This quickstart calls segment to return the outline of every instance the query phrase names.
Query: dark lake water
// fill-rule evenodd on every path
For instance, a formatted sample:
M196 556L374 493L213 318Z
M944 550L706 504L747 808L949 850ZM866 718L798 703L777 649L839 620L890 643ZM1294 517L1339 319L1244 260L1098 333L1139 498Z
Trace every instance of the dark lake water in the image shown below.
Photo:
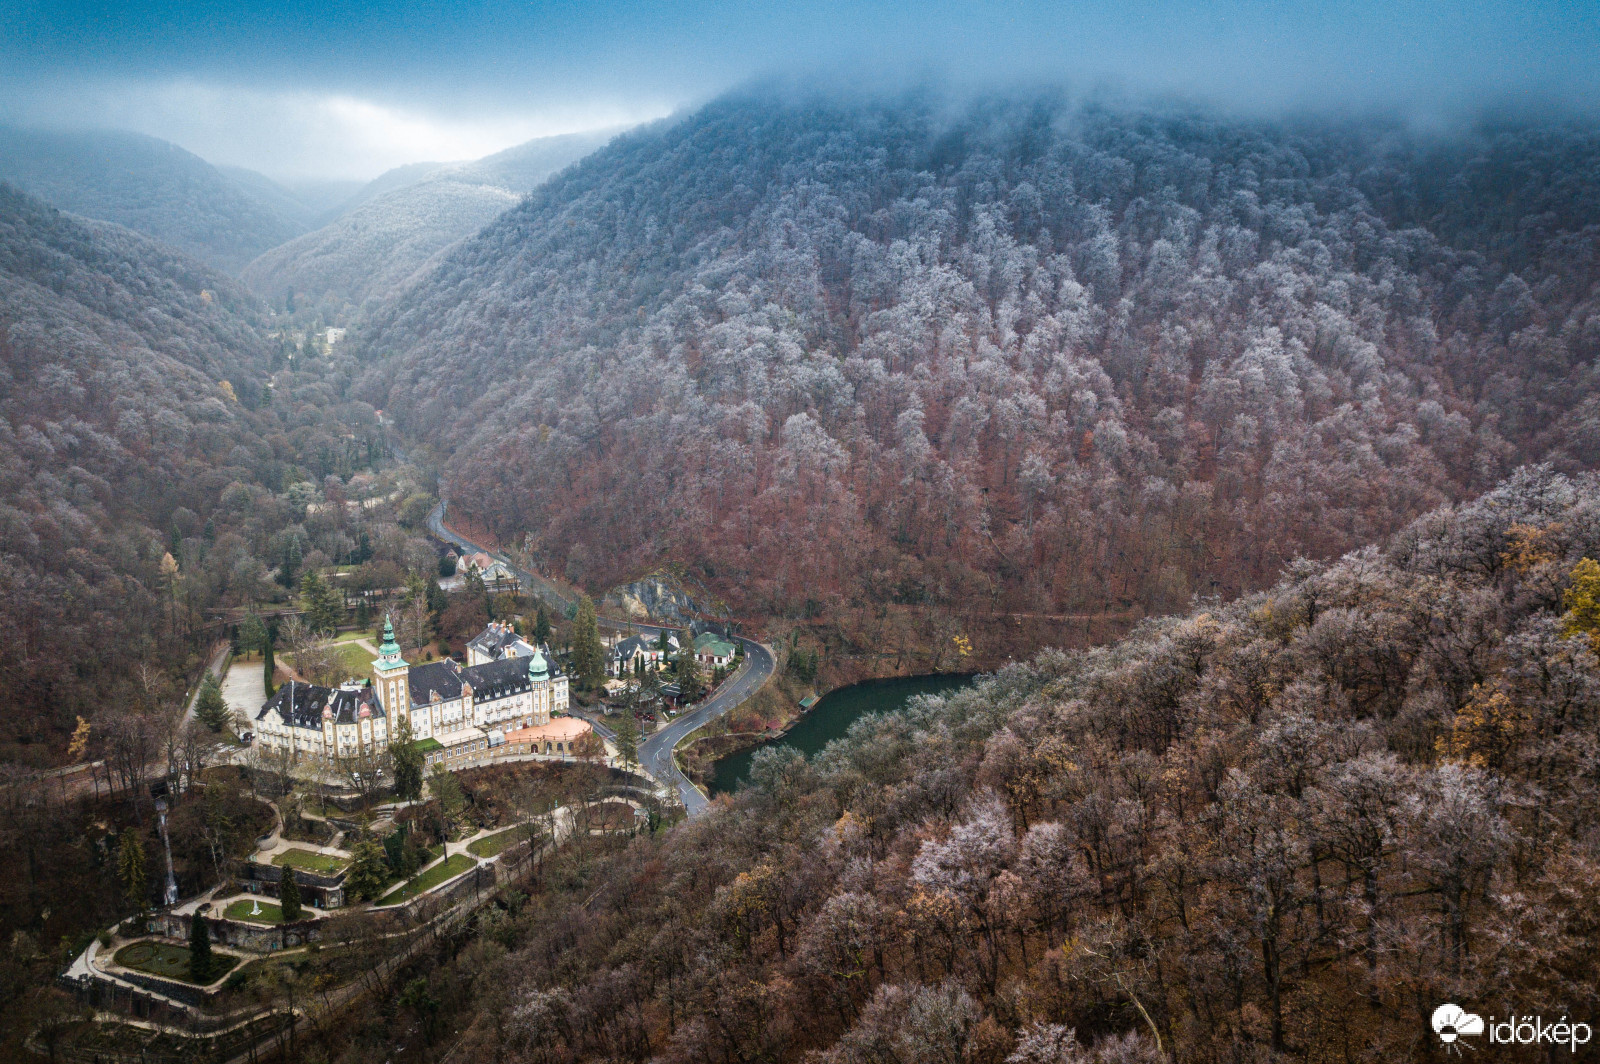
M756 751L773 746L793 747L810 757L831 741L844 736L853 722L867 713L901 709L912 696L944 693L967 685L974 677L970 674L937 674L868 681L834 690L825 696L785 735L724 757L714 763L710 789L713 794L734 791L746 781Z

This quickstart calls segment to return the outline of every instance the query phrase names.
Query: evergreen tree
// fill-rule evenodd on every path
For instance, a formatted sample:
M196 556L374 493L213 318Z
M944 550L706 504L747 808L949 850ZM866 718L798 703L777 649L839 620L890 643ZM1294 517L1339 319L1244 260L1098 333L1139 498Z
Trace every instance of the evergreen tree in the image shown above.
M425 756L416 746L409 717L402 717L392 736L389 749L393 770L396 796L402 801L413 801L420 798L423 789Z
M416 874L424 859L423 853L416 843L408 824L402 823L385 838L383 843L386 857L395 876L404 879Z
M684 701L691 701L697 697L703 686L699 664L695 656L695 647L687 628L680 636L680 651L677 659L675 678Z
M551 635L551 625L546 607L542 601L538 605L532 634L535 644L540 646L547 645Z
M213 963L209 931L205 917L197 911L193 914L189 944L189 966L190 980L196 983L204 984L210 981Z
M572 661L574 674L583 688L592 690L604 682L604 659L594 602L585 594L581 599L574 619Z
M306 614L306 622L311 631L328 632L336 629L343 616L343 607L339 593L315 569L306 572L301 582L301 601Z
M398 999L398 1004L413 1013L421 1023L425 1041L431 1045L436 1036L438 1015L443 1004L431 993L426 977L417 977L405 985Z
M352 851L352 866L346 875L345 887L354 896L361 899L374 899L380 894L389 881L389 866L384 848L375 840L369 837L357 842Z
M141 911L145 908L148 896L148 878L145 853L142 840L138 832L132 827L124 829L120 836L118 850L118 873L127 903Z
M263 651L267 642L267 629L259 615L253 612L247 614L239 625L241 649L248 654Z
M625 708L615 729L615 745L625 768L630 768L637 765L639 734L638 722L632 707Z
M401 823L397 828L383 839L382 843L390 870L396 876L403 878L407 876L408 872L405 866L405 857L404 836L407 827Z
M216 676L208 671L201 684L197 699L195 715L197 720L213 732L219 732L228 724L230 715L222 693L220 682Z
M465 576L463 594L470 598L476 598L484 601L486 612L488 608L488 594L486 585L478 569L474 566L469 568Z
M268 699L276 692L274 647L269 634L268 640L265 645L263 666L264 670L264 686Z
M279 893L279 900L283 922L293 922L299 920L303 910L301 893L295 876L290 868L284 867Z
M301 555L298 542L292 537L285 539L280 563L276 579L285 588L293 587L295 574L300 565Z

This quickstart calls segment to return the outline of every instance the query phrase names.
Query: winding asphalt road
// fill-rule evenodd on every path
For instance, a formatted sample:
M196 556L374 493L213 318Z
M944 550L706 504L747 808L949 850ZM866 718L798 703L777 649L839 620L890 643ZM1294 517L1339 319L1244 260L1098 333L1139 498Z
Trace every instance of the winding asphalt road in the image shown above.
M679 769L673 756L674 748L694 731L740 704L762 687L774 671L773 653L762 644L740 637L745 651L745 662L740 671L726 681L716 696L674 720L639 744L639 758L642 765L653 777L674 787L688 814L695 817L709 808L709 799Z
M656 779L674 790L690 816L701 815L710 805L709 798L680 771L673 755L675 747L693 732L747 700L767 682L775 668L775 656L765 645L743 637L735 637L744 647L744 666L724 683L718 694L640 742L639 757L642 767ZM427 527L438 538L471 552L483 551L504 564L526 586L562 608L570 607L572 600L548 580L515 564L504 554L473 543L444 525L445 502L441 500L427 516ZM652 637L668 629L601 617L597 621L603 627ZM578 713L603 731L607 731L589 714Z

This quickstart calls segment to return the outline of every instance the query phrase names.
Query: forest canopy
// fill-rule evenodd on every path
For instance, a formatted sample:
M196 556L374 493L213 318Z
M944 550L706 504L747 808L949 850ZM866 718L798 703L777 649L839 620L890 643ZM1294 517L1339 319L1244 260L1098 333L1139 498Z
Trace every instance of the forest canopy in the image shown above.
M348 561L359 540L338 512L313 520L307 502L322 497L329 476L342 493L345 480L384 454L383 433L371 408L342 398L350 374L329 360L287 360L282 338L271 338L262 306L234 282L166 247L118 226L75 218L0 183L0 671L12 706L0 726L0 750L8 760L59 762L79 716L105 732L101 711L132 708L182 692L194 657L218 637L205 612L213 607L247 605L292 586L302 560ZM367 553L404 559L410 540L373 526Z
M921 96L868 104L750 94L727 97L683 120L626 135L555 179L454 251L408 293L374 316L366 396L447 449L451 505L570 579L601 589L671 560L691 564L741 611L784 614L835 594L874 605L982 603L1010 611L1180 609L1194 596L1264 586L1294 556L1332 557L1390 532L1432 507L1484 491L1526 459L1576 471L1600 458L1594 376L1600 329L1596 296L1600 137L1586 125L1483 125L1444 138L1379 124L1250 122L1205 114L1073 105L1055 97L990 99L959 106Z
M1047 651L951 695L921 698L900 714L867 717L811 761L785 747L758 755L751 786L667 837L618 846L591 875L549 885L486 967L484 952L430 976L459 1002L468 1050L514 1062L808 1060L839 1064L928 1061L1028 1064L1156 1064L1160 1061L1423 1060L1438 1046L1427 1018L1440 1001L1481 1003L1486 1015L1600 1016L1597 940L1600 701L1592 611L1574 613L1573 594L1593 596L1600 546L1600 481L1529 468L1470 505L1438 511L1332 564L1297 563L1266 591L1146 625L1118 644L1074 652Z

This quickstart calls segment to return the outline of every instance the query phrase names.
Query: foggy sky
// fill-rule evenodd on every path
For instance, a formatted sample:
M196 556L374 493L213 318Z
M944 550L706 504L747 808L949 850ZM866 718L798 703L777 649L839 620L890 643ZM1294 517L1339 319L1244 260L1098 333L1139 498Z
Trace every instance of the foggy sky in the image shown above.
M1381 109L1439 121L1481 107L1600 107L1600 2L1356 0L1312 4L1250 0L1128 0L887 3L882 0L509 2L248 0L223 6L186 0L0 1L0 119L25 123L116 126L168 138L214 162L248 166L280 178L364 178L405 161L475 157L536 136L644 121L687 107L752 77L809 73L839 79L1053 82L1078 91L1108 87L1130 94L1173 94L1234 110Z

